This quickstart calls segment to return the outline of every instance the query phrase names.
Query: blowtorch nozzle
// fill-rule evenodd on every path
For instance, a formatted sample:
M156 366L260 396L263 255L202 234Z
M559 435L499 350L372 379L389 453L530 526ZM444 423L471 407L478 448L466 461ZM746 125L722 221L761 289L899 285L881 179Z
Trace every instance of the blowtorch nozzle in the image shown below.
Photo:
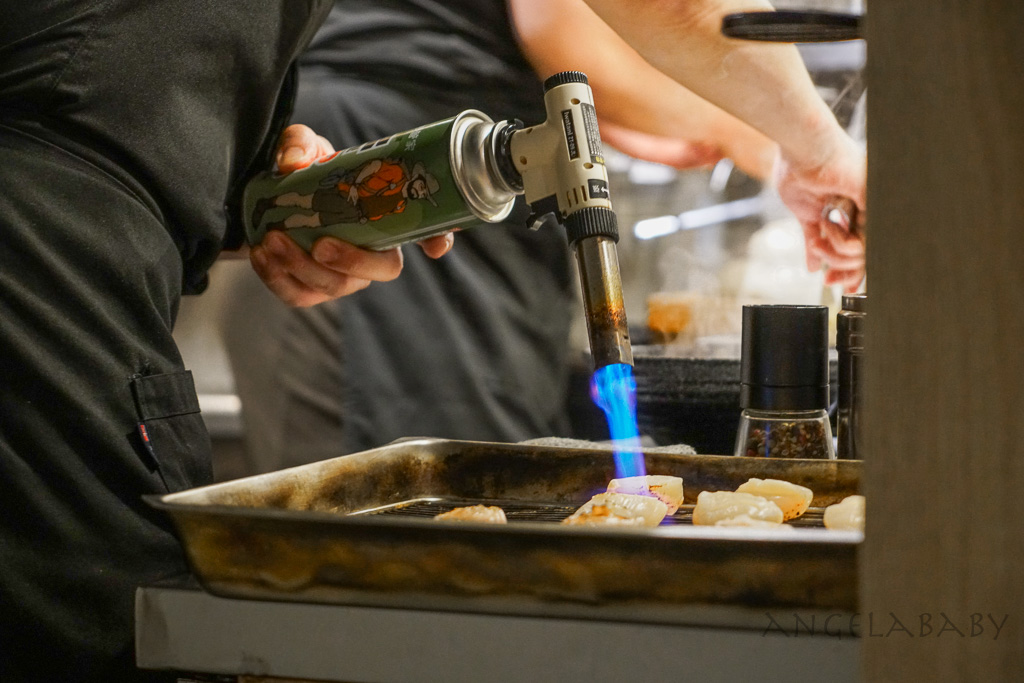
M618 238L617 222L611 207L607 176L591 89L584 74L574 71L556 74L545 81L545 105L547 116L543 123L523 129L505 129L499 147L515 169L509 169L507 164L499 169L512 185L520 182L537 224L550 215L565 226L569 242L575 250L580 274L584 306L595 369L614 364L633 364L624 307L616 245Z
M592 356L595 370L613 364L633 365L633 360L623 299L620 274L616 248L617 231L612 234L600 233L575 237L577 221L572 220L575 214L567 219L566 226L570 241L575 251L580 275L584 307ZM615 216L610 210L604 209L605 220L610 220L614 228Z

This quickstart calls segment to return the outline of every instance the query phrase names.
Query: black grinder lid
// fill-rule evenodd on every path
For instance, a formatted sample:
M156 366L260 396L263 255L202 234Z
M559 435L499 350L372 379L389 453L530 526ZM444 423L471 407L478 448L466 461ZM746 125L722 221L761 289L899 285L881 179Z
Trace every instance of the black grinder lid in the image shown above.
M740 406L745 409L774 410L812 410L827 409L829 404L828 308L824 306L796 305L752 305L743 307Z
M865 340L864 326L866 321L866 309L867 305L866 294L862 293L842 295L842 309L837 316L837 327L836 344L837 350L841 353L845 351L863 351Z

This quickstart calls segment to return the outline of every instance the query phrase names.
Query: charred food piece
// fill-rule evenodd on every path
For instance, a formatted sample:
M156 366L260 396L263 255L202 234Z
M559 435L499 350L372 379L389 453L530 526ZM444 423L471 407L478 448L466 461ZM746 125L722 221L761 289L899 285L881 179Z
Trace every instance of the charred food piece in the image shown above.
M602 493L595 496L561 523L571 525L623 525L647 527L655 527L663 520L668 511L668 506L662 501L653 496L621 493Z
M624 493L638 495L650 495L664 502L668 508L667 515L674 514L683 502L684 495L682 478L673 476L661 475L647 475L615 479L611 480L607 488L608 493Z

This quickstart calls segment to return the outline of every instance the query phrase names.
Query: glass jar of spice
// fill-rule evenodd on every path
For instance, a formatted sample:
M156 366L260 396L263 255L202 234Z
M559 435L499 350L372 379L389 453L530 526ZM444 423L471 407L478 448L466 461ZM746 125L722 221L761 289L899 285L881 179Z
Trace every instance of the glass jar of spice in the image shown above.
M739 456L817 459L836 458L829 417L828 307L821 306L785 305L758 305L743 307L740 404L742 410L735 451Z

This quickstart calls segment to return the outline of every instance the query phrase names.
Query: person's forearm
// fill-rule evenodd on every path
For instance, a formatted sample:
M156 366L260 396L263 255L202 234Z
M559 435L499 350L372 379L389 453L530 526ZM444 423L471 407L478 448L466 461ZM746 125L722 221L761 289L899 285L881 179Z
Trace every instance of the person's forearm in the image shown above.
M576 69L588 74L601 122L648 135L714 145L733 158L747 171L759 176L769 173L776 146L762 134L690 91L649 64L580 0L510 0L509 5L522 49L541 78L566 69Z
M795 46L735 40L721 35L721 18L730 12L772 9L764 0L586 0L596 13L656 68L699 95L729 112L779 143L783 152L796 163L808 166L819 166L835 153L835 147L842 142L842 131L828 107L817 93Z
M634 131L667 138L676 138L713 145L735 161L743 170L757 177L764 177L770 173L777 149L775 143L762 133L675 82L647 65L649 73L625 84L620 80L610 83L599 78L594 80L595 102L599 104L616 103L599 111L602 118Z

